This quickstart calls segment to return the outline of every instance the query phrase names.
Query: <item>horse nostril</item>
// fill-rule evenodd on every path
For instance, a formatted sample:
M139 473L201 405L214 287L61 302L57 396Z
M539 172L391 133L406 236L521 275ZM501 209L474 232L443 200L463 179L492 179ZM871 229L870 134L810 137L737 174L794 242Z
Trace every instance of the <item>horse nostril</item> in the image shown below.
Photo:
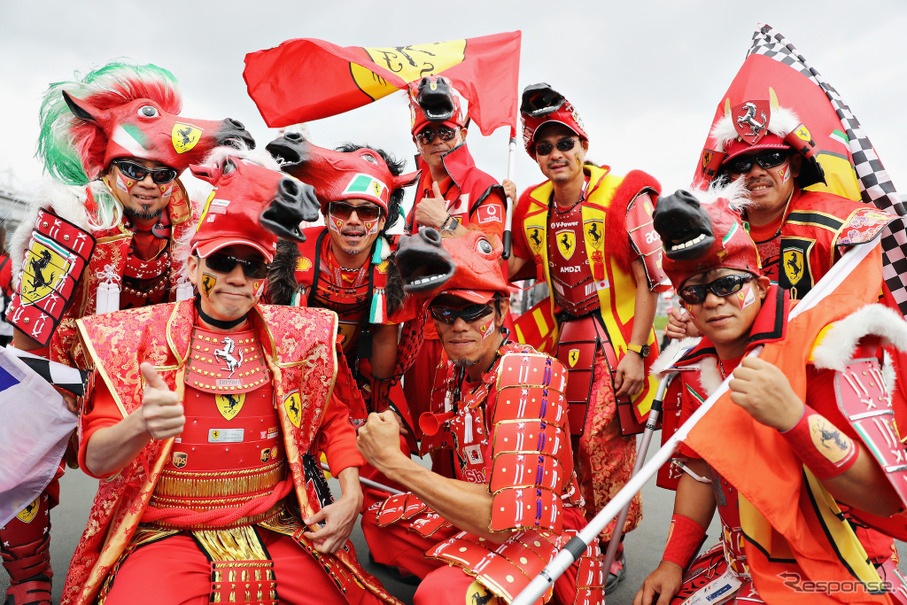
M280 181L280 188L282 192L290 196L296 197L295 196L299 195L300 190L297 184L294 180L285 178Z
M243 124L239 121L231 118L227 118L226 121L236 128L240 130L245 130L245 128Z
M301 133L295 132L291 132L289 133L285 133L285 138L291 141L298 141L302 139L303 138Z
M440 232L433 228L420 229L419 233L425 242L436 246L440 246L442 240Z

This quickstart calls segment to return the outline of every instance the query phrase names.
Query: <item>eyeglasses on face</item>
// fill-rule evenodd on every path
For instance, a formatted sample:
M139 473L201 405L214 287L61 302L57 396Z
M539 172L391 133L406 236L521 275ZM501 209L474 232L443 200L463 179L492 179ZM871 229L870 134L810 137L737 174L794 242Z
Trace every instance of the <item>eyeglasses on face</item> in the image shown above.
M178 176L178 172L172 168L164 168L152 169L131 161L125 160L116 160L112 162L124 176L137 181L143 181L147 175L150 174L154 183L159 184L165 184L171 182Z
M742 288L744 284L753 280L754 276L750 274L733 274L720 277L706 284L692 285L686 285L677 293L683 301L689 304L699 304L705 301L708 291L720 297L726 297L737 292Z
M744 174L749 172L752 168L754 163L765 169L773 168L782 164L788 159L789 155L788 151L784 150L769 150L752 155L739 156L729 161L726 165L727 171L734 174Z
M218 252L213 252L204 259L207 267L212 270L219 273L228 274L232 272L238 264L242 267L242 271L247 278L254 279L263 279L268 275L269 264L262 260L254 260L238 258L234 256Z
M446 325L453 325L459 317L467 323L471 323L476 321L493 313L493 308L491 304L482 304L474 303L461 308L454 308L446 306L437 305L433 305L428 309L434 319Z
M422 145L430 145L435 139L435 137L439 137L442 142L448 142L454 139L457 133L457 130L446 126L439 126L437 129L427 128L419 132L416 136L419 141Z
M352 215L353 211L355 211L360 220L368 221L378 219L381 214L381 208L374 204L365 204L357 206L344 202L336 201L338 202L331 202L329 206L329 213L335 217L344 220L349 220Z
M576 138L571 137L561 139L553 144L546 142L539 143L535 145L535 151L537 156L546 156L552 153L553 149L556 147L559 151L564 153L573 149L577 142Z

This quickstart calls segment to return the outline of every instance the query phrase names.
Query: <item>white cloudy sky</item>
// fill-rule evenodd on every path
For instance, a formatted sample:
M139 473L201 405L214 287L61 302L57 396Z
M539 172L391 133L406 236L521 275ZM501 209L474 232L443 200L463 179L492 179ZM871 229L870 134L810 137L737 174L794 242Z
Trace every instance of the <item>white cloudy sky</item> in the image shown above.
M242 77L244 54L293 38L318 37L340 45L389 46L432 42L516 30L523 31L520 86L546 80L578 107L591 138L590 157L622 173L634 168L648 170L669 190L689 184L716 105L740 66L757 23L767 23L786 36L844 97L864 126L897 186L907 191L907 58L903 40L907 27L907 5L900 0L797 2L793 0L756 2L658 0L654 1L508 2L462 0L458 2L295 1L279 0L195 2L185 0L97 2L2 0L0 9L0 182L27 188L40 180L40 167L34 157L39 100L47 84L119 58L165 66L180 79L185 102L183 115L199 118L232 117L243 121L261 145L274 138L247 95ZM379 146L409 160L414 153L405 98L399 93L359 110L309 124L311 137L318 145L331 146L350 140ZM469 144L481 169L502 178L507 170L507 132L503 129L486 139L473 127ZM519 150L515 178L521 187L540 181L539 169Z

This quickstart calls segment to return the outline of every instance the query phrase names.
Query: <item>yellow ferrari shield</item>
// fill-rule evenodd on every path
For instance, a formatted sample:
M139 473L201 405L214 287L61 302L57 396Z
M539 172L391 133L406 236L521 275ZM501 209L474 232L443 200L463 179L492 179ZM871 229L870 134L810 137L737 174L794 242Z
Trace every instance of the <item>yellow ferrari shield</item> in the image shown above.
M784 250L782 258L783 268L791 286L795 285L800 281L804 274L804 255L802 250L791 248Z
M219 411L226 420L232 420L239 412L244 404L245 394L223 394L221 395L216 395L216 404Z
M568 361L571 368L575 366L578 361L579 361L580 353L579 349L572 349L568 351Z
M576 234L571 230L563 230L556 233L556 238L557 246L565 260L569 260L572 256L576 248Z
M178 122L174 124L172 131L172 141L175 151L180 154L190 151L199 141L202 133L202 129L188 124Z
M57 290L73 267L73 263L68 254L52 246L37 240L33 240L27 251L23 266L23 270L21 286L21 298L25 304L33 304L45 298Z
M438 73L463 61L465 56L466 39L396 47L366 47L362 48L373 63L395 74L406 82L412 82L422 77ZM375 101L400 89L390 84L383 78L367 67L351 63L350 68L351 74L357 86Z
M594 248L599 249L603 247L604 241L604 225L603 221L595 219L597 220L589 220L584 222L584 230L586 237L586 241L591 244Z
M284 401L284 408L291 422L295 427L299 428L301 419L301 400L298 391L295 391L287 396Z
M529 229L528 242L531 249L534 254L539 254L540 252L543 240L543 229L540 227L533 227Z
M25 507L17 516L19 520L25 523L30 523L36 516L39 509L39 501L40 500L36 499Z

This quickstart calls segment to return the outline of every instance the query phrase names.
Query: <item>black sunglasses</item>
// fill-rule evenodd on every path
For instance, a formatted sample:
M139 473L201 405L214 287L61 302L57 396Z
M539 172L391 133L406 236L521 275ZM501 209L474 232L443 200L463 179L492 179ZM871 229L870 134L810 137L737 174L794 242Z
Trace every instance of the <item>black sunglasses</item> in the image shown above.
M131 179L138 181L144 180L147 175L150 174L154 183L159 184L165 184L170 182L177 178L178 172L172 168L162 168L154 169L148 168L140 164L126 160L116 160L112 162L119 170L122 174Z
M204 258L207 267L219 273L228 274L232 272L238 264L242 267L242 271L247 278L254 279L261 279L267 276L269 267L268 262L238 258L224 253L214 252Z
M733 274L720 277L706 284L684 286L678 293L681 299L688 304L697 304L702 303L706 298L709 291L717 296L722 297L726 297L737 292L742 288L744 284L753 280L754 276L749 274Z
M769 150L753 155L749 155L735 158L726 164L726 170L731 173L738 174L744 174L749 172L752 168L754 163L765 169L776 167L784 163L789 158L789 152L785 150Z
M482 304L474 303L461 308L454 308L445 306L435 305L431 306L429 310L433 318L438 321L447 325L453 325L458 318L462 318L466 323L471 323L494 312L491 304Z
M555 144L545 142L536 144L535 149L536 155L545 156L549 155L555 147L562 152L566 152L572 150L577 142L577 139L572 137L558 140Z
M373 204L367 204L358 206L354 206L345 202L331 202L329 206L329 213L333 216L343 220L349 220L354 210L361 221L368 221L378 219L381 214L381 208Z
M428 145L432 143L436 136L440 138L442 142L450 142L456 135L458 131L447 126L440 126L436 129L427 128L419 132L416 136L422 145Z

